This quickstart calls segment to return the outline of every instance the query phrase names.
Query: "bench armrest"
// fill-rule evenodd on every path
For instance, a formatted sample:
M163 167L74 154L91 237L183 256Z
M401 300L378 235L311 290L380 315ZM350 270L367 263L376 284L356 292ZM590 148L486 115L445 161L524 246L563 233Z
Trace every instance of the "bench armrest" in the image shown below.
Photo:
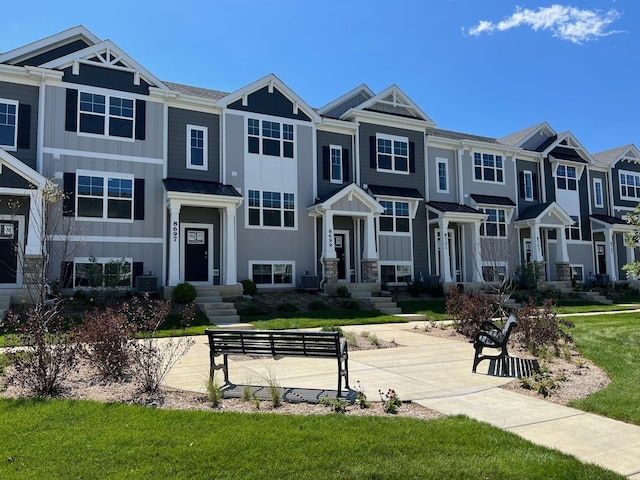
M474 340L474 344L476 343L489 346L499 346L503 344L504 338L500 339L495 335L486 331L479 331L475 336ZM493 342L492 344L488 341Z
M482 331L490 331L494 330L500 332L502 331L502 328L490 321L484 321L481 325L481 327L480 327Z

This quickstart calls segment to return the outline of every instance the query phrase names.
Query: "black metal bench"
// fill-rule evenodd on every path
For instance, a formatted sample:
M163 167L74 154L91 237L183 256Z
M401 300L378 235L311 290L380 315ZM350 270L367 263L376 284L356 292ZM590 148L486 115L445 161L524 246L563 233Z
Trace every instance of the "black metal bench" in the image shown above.
M338 364L338 396L342 396L342 380L344 376L345 388L349 389L348 368L348 352L346 340L341 339L338 332L271 331L251 330L229 330L207 329L205 332L209 337L210 357L210 376L213 377L216 370L223 369L225 384L229 385L228 360L228 355L241 355L270 356L277 359L286 356L336 359ZM215 358L223 354L223 364L217 364Z
M507 346L510 335L512 331L517 325L517 321L515 315L511 314L505 324L502 328L498 327L495 323L488 321L483 322L481 326L482 330L475 335L474 342L475 355L474 358L472 372L476 372L477 365L483 360L488 359L500 360L502 364L502 371L505 375L507 371L507 360L508 355ZM484 348L499 349L500 353L493 355L484 355L482 352Z

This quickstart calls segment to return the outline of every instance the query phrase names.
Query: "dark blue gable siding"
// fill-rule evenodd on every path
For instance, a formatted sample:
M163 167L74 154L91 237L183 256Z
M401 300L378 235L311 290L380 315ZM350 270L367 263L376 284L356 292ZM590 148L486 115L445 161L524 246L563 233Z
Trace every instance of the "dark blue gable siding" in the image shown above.
M305 121L311 121L311 118L299 110L297 115L293 113L293 103L280 92L277 88L273 88L273 93L268 93L268 87L265 87L256 91L248 96L247 106L242 106L242 99L232 103L227 108L237 110L281 117Z
M88 47L89 45L85 42L81 40L77 40L72 42L37 55L23 60L15 65L22 66L28 65L31 66L38 66L61 57Z
M92 65L80 64L79 75L73 75L71 67L63 70L64 74L63 80L67 82L116 90L145 95L149 95L149 84L141 79L139 85L134 85L134 74L130 72L126 72Z

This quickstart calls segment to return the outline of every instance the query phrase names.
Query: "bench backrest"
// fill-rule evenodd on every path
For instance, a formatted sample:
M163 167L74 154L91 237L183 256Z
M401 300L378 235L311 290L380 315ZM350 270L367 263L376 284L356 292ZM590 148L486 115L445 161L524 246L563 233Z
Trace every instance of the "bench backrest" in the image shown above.
M207 329L206 332L209 338L209 344L212 355L231 354L263 355L272 356L295 356L333 358L341 357L339 332L316 332L282 331L234 330L213 330Z
M508 318L508 319L503 328L502 333L503 339L504 339L508 340L511 330L517 326L517 319L515 315L516 314L511 313Z

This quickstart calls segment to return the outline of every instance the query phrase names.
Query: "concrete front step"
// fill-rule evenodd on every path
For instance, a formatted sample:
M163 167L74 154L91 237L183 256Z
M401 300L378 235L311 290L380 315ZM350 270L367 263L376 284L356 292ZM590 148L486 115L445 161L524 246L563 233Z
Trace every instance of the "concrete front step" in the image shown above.
M398 307L383 307L381 308L376 308L382 313L388 315L395 315L400 314L402 313L402 309Z

